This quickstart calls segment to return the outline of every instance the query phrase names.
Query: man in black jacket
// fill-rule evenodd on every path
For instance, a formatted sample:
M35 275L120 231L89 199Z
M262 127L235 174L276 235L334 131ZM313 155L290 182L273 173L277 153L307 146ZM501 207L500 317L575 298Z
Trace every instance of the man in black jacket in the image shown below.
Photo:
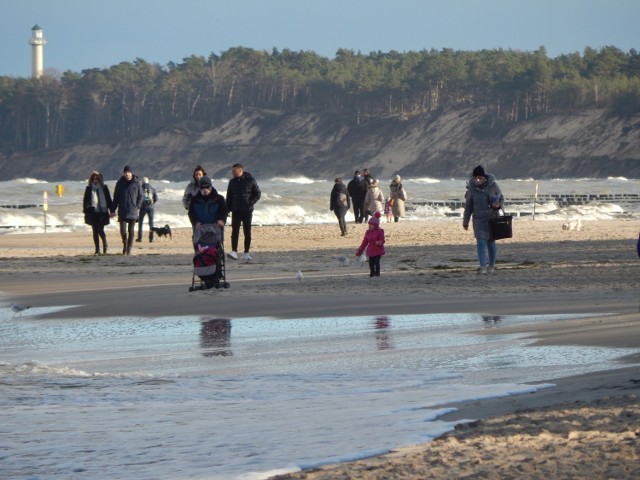
M347 186L351 201L354 213L355 223L362 223L365 217L364 208L364 201L367 190L367 185L359 170L355 170L353 179L349 182Z
M242 164L236 164L232 166L233 177L229 182L227 191L226 202L227 208L232 216L232 228L231 241L232 251L227 255L233 259L238 259L237 251L240 231L240 227L242 224L244 239L244 260L249 261L253 260L250 254L251 238L251 226L253 209L255 204L261 197L261 192L256 181L249 172L245 172Z

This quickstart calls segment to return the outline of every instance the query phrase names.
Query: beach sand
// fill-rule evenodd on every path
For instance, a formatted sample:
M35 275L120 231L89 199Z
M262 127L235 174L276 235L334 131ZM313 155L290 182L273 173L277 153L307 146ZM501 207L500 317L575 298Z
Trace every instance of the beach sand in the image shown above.
M116 230L109 230L110 255L94 256L90 232L0 235L0 289L6 301L36 306L79 305L58 315L83 317L121 314L143 316L194 314L232 317L267 316L294 318L321 316L473 312L493 315L518 314L589 313L591 317L530 327L510 327L482 330L487 335L526 331L540 343L640 348L640 263L635 248L639 225L631 220L583 222L581 231L563 231L561 222L515 218L513 239L499 241L496 274L483 276L476 275L477 263L473 234L462 229L459 220L382 224L388 237L381 278L368 278L368 266L356 263L354 254L367 227L350 223L348 237L340 237L338 225L254 226L251 263L226 260L228 289L188 292L192 276L190 229L175 230L172 238L134 244L132 256L118 255L122 247ZM319 479L527 478L640 478L640 405L637 398L640 388L640 355L620 359L621 369L547 381L558 386L531 394L454 405L459 410L444 419L477 419L428 444L402 448L382 456L276 477ZM340 257L349 257L349 265L343 266Z

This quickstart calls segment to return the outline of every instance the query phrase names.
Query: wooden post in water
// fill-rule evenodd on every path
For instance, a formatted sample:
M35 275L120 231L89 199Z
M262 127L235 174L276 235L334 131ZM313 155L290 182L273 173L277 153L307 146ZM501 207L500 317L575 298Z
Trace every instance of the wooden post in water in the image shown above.
M46 215L47 217L48 203L48 193L45 191L43 194L43 201L44 221L44 228L45 234L47 231L47 220Z
M532 219L535 220L535 216L536 206L538 194L538 182L536 182L535 185L534 199L533 206L533 210Z

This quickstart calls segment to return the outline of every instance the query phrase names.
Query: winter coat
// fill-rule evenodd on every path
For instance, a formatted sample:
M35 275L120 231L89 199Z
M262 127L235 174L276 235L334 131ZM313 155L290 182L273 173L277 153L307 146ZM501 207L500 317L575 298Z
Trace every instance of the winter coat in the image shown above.
M113 206L118 212L118 221L135 220L139 218L140 209L144 201L144 197L141 185L137 176L133 176L132 180L128 182L123 175L117 182L114 191L113 202Z
M233 178L229 181L226 200L227 210L231 212L244 212L253 211L254 206L261 197L261 192L257 183L250 173L244 171L243 175L237 178Z
M183 207L188 211L191 201L191 199L196 196L199 192L199 188L198 184L194 178L192 178L185 190L182 200Z
M100 225L98 224L106 225L110 223L110 217L109 212L114 211L115 209L108 187L103 184L101 186L107 205L105 205L106 211L96 211L91 204L91 198L92 186L90 185L85 188L83 199L83 212L85 216L85 224L90 225Z
M405 216L405 203L407 199L407 195L402 183L398 183L392 182L390 185L390 199L393 199L392 213L394 217L401 218Z
M385 255L385 250L384 246L385 242L385 237L384 230L378 226L372 229L368 229L365 233L364 238L356 253L356 256L360 256L366 250L366 254L370 257Z
M330 197L330 210L343 215L345 214L347 210L351 208L351 203L348 190L346 186L342 183L335 183L331 192Z
M493 175L487 174L487 180L480 186L476 185L472 177L467 184L467 190L465 196L465 206L463 218L463 227L467 228L471 217L473 217L473 227L475 238L480 239L489 240L493 239L490 224L490 220L499 217L499 209L490 207L492 203L498 203L502 209L504 202L504 198L500 189Z
M228 211L226 205L225 198L218 193L214 188L208 196L204 196L199 192L193 197L189 206L188 215L192 225L197 223L204 224L215 224L220 220L226 222Z
M385 199L383 194L377 183L368 186L367 193L365 197L364 205L364 209L369 211L371 215L377 211L383 213L384 209Z
M354 205L362 207L367 191L367 185L366 181L362 177L354 176L352 180L348 182L347 187L349 194Z
M153 209L158 200L158 197L155 189L148 183L142 184L142 189L144 197L144 200L141 208L141 212L145 212Z

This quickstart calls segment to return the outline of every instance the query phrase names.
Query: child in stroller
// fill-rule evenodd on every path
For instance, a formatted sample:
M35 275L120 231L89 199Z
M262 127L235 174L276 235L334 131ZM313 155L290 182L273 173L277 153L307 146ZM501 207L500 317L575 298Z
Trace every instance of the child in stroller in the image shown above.
M229 284L226 280L225 258L223 244L223 229L217 224L198 224L194 231L194 246L197 250L193 259L194 271L190 291L214 288L229 288ZM196 287L196 275L200 280L200 285Z
M225 199L213 187L209 177L205 176L199 180L199 192L190 200L188 214L193 227L193 241L195 253L194 260L194 272L190 291L222 286L227 289L230 285L226 282L225 261L223 246L223 229L227 216L227 211ZM200 287L195 286L195 276L200 278Z

